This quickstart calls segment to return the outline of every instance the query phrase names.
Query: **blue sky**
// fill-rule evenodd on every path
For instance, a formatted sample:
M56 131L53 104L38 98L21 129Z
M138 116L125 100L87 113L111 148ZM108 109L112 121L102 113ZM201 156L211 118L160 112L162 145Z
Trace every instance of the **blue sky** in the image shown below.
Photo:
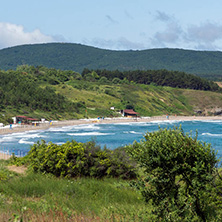
M198 50L222 50L222 0L180 0L111 0L18 0L1 1L0 26L0 49L17 45L38 43L59 42L79 43L100 48L116 50L140 50L154 48L178 48Z

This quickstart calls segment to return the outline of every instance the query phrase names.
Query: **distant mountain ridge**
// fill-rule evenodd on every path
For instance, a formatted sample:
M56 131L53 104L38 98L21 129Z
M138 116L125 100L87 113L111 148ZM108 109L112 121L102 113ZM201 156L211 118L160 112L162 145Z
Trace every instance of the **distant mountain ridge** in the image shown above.
M45 44L38 44L17 46L0 50L0 69L4 70L15 69L19 65L25 64L37 66L42 65L50 68L54 68L64 70L72 70L81 73L84 68L93 69L122 70L120 71L133 70L152 70L165 69L175 71L180 71L210 78L222 78L222 52L218 51L198 51L178 49L168 49L170 48L157 49L139 50L135 51L131 50L127 51L116 51L96 48L94 47L71 43L49 43Z

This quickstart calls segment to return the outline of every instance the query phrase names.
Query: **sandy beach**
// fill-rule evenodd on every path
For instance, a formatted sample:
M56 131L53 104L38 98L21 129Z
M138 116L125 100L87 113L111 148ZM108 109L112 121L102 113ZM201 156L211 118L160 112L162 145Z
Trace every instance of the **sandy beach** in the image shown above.
M0 159L6 160L10 158L12 156L10 155L5 153L1 153L0 151Z
M54 127L59 127L76 125L85 124L103 124L114 123L135 122L142 122L163 121L190 121L194 120L198 121L209 120L221 120L222 122L222 116L154 116L152 117L130 118L115 118L93 119L84 119L74 120L58 121L54 121L50 123L49 122L45 123L41 123L37 126L33 125L12 125L12 128L8 127L4 127L0 128L0 135L3 134L19 133L22 132L34 130L45 130ZM10 155L5 152L0 153L0 159L9 159Z
M12 125L12 128L6 127L4 127L0 128L0 135L3 134L8 134L27 131L34 130L45 130L54 127L59 127L76 125L85 124L104 124L113 123L134 122L141 122L162 121L174 121L172 120L181 121L190 121L195 120L199 121L208 120L222 120L222 116L168 116L168 119L167 116L154 116L152 117L131 118L114 118L94 119L84 119L74 120L58 121L54 121L50 123L49 122L45 123L41 123L37 126L33 125Z

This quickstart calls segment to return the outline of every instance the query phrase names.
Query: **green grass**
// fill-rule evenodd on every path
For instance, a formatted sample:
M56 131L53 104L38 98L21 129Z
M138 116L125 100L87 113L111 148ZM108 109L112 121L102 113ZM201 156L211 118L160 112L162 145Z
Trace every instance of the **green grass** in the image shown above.
M72 80L65 83L51 86L55 88L56 92L61 94L69 100L75 103L78 108L79 112L65 112L61 113L55 112L44 112L40 110L36 110L34 111L25 107L18 110L12 107L8 107L0 112L6 116L0 116L0 122L6 123L10 121L11 117L17 115L27 115L34 118L57 119L61 120L64 119L93 118L100 116L109 117L119 116L118 111L127 107L127 105L133 106L135 111L139 112L140 116L172 115L194 115L196 110L201 110L206 113L213 113L213 109L222 106L222 94L214 92L206 91L183 89L151 85L135 84L136 83L128 84L112 84L114 83L102 84L99 82L89 82L82 80ZM115 107L115 111L110 110L110 107Z
M91 218L95 217L100 218L102 222L109 219L113 222L112 217L115 217L117 221L145 221L152 218L151 211L151 207L146 205L141 198L140 194L135 190L129 186L129 181L125 181L117 179L108 179L100 180L89 178L64 179L48 175L35 174L30 172L24 175L13 174L13 177L8 175L7 180L0 180L0 211L8 215L12 216L13 214L25 217L30 214L33 219L35 215L50 215L50 211L59 212L63 215L73 216L78 215L84 215L85 218ZM4 169L4 163L1 168Z
M183 90L176 90L169 87L163 87L150 85L130 84L126 84L116 85L111 83L107 85L100 84L97 82L88 82L80 80L74 80L69 82L64 86L55 86L57 91L62 94L70 100L74 102L80 102L84 104L88 108L91 110L97 110L94 112L90 111L90 117L94 117L102 114L111 115L115 115L106 111L110 109L111 105L117 108L115 109L125 109L127 105L132 105L135 110L139 112L141 116L153 115L174 114L184 114L189 115L193 114L193 110L189 104L189 102L183 94Z

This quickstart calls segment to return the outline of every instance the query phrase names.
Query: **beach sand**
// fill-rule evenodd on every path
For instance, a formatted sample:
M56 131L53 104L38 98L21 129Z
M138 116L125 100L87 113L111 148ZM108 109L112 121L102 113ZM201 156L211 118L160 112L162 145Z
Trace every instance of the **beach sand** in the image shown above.
M0 151L0 159L7 160L12 156L10 155L5 153L1 153Z
M41 124L37 126L25 125L18 125L20 126L13 125L12 129L8 128L0 128L0 135L3 134L7 134L16 133L34 130L45 130L54 127L59 127L76 125L85 124L103 124L114 123L135 122L141 122L162 121L170 121L174 120L179 121L190 121L195 120L199 121L208 120L222 120L222 116L154 116L152 117L131 118L114 118L94 119L88 119L72 120L60 121L56 121L49 123L39 123ZM10 155L4 153L0 153L0 159L9 159Z
M179 121L206 120L222 120L222 116L168 116L168 119L167 116L154 116L152 117L131 118L114 118L94 119L85 119L75 120L57 121L50 123L41 123L37 126L31 125L13 125L11 129L9 127L7 128L0 128L0 135L3 134L8 134L21 132L33 130L45 130L54 127L59 127L76 125L85 124L103 124L114 123L135 122L141 122L162 121L170 121L174 120Z

